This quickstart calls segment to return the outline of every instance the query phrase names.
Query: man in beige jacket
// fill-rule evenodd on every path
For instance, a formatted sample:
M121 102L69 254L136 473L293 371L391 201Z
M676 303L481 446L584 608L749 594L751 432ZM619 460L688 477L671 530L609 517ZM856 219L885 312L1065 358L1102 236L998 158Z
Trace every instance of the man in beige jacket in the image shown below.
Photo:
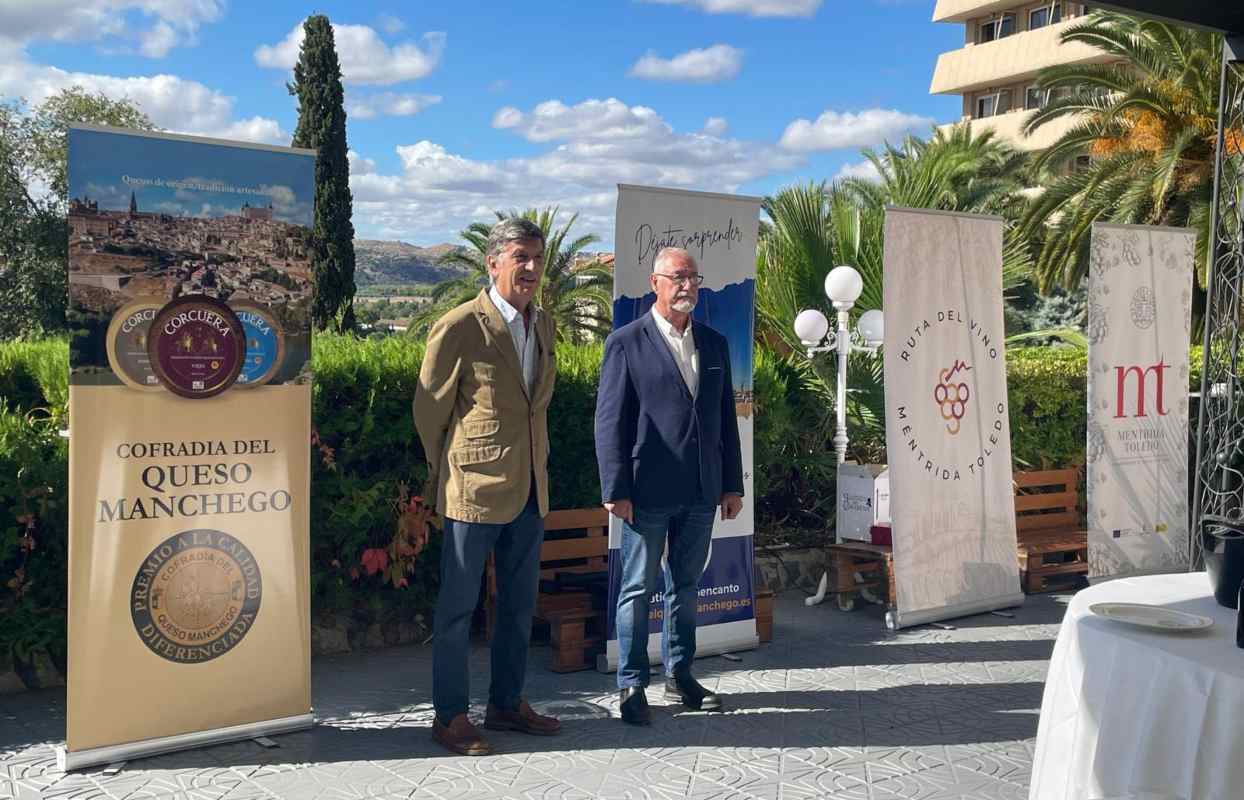
M485 257L493 284L473 300L446 313L430 331L413 404L415 423L429 463L429 484L425 496L435 496L436 510L446 518L434 628L433 699L436 711L432 736L449 750L465 755L490 754L491 747L468 718L469 695L468 668L470 622L488 552L496 553L497 614L491 647L491 680L485 728L552 736L560 730L559 720L536 713L522 697L530 631L537 592L544 517L548 509L548 440L546 414L555 383L554 330L550 317L532 304L544 267L544 236L539 226L524 218L508 218L493 225Z

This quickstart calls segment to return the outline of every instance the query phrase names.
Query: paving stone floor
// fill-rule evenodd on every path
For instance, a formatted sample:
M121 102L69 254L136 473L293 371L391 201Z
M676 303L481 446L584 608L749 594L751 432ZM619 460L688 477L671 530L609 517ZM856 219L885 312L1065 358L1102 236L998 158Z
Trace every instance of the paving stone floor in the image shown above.
M64 738L64 692L46 691L0 697L0 798L60 798L250 800L254 798L425 798L429 800L645 798L711 800L952 800L1021 800L1026 799L1044 675L1067 597L1034 596L1009 619L987 614L956 621L952 631L929 626L887 635L877 606L846 614L827 604L807 609L796 592L777 598L775 641L733 662L716 656L697 662L701 682L727 695L727 714L696 713L665 704L653 690L654 726L634 729L619 722L612 676L589 672L560 675L547 671L548 648L533 647L526 694L538 709L562 717L563 733L554 739L491 732L497 754L484 758L450 757L430 741L430 645L318 658L313 665L316 728L276 738L281 747L268 750L248 741L129 762L115 775L92 770L67 775L56 770L53 747ZM473 691L481 699L486 686L487 652L481 645L472 653Z

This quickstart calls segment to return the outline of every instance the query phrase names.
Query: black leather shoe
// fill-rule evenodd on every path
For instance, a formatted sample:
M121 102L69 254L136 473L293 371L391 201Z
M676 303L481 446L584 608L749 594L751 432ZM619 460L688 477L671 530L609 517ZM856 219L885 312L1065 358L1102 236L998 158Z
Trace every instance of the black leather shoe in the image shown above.
M620 711L623 722L634 725L651 725L651 713L646 698L644 687L628 687L620 690Z
M680 702L685 706L694 710L711 711L721 711L723 707L721 697L717 694L708 690L701 685L692 676L688 675L680 678L667 677L665 684L665 696L667 700Z

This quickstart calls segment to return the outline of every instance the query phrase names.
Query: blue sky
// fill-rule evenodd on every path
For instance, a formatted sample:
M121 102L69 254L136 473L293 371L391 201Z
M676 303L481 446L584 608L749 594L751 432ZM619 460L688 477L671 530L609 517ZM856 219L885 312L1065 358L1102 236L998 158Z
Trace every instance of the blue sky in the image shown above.
M454 240L456 231L494 209L554 204L582 214L577 230L595 233L611 246L615 184L621 181L761 195L793 182L864 171L858 149L958 118L959 99L927 94L937 53L963 45L961 25L931 23L933 0L550 0L529 4L477 1L325 2L210 0L3 0L0 4L0 98L36 101L72 83L135 100L164 129L287 145L296 123L296 105L285 89L297 51L298 27L308 12L326 13L334 22L346 87L356 226L359 237L397 239L425 245Z
M127 210L132 196L141 211L165 213L179 216L214 217L238 214L244 205L272 207L275 219L310 227L313 223L314 160L303 153L256 148L228 148L197 142L87 130L70 130L69 143L70 197L94 200L102 210Z

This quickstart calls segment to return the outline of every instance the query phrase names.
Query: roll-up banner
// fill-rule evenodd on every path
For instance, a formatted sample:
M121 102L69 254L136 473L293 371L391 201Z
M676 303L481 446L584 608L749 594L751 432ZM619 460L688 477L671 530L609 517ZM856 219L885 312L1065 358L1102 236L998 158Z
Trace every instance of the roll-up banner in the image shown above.
M1196 232L1186 229L1100 224L1093 225L1090 252L1088 328L1089 348L1087 479L1090 578L1099 578L1187 570L1189 554L1188 501L1189 347Z
M70 501L67 741L58 758L65 770L208 744L310 726L309 544L310 320L312 288L310 233L314 199L315 153L309 151L95 127L73 127L69 133Z
M1003 324L1002 265L1002 220L996 217L894 208L886 210L884 262L884 375L896 604L887 621L900 628L1023 604L1019 583Z
M706 656L759 646L753 606L753 538L754 534L752 349L755 267L760 198L620 184L616 216L613 323L615 330L649 312L655 300L649 281L656 255L663 247L685 247L696 259L704 279L692 317L726 337L729 347L744 474L743 508L735 520L714 522L710 553L700 583L697 636L697 656ZM600 671L614 671L619 661L615 614L621 574L621 522L611 515L609 539L609 635L605 654L597 658ZM665 596L659 591L651 598L649 656L653 664L659 663Z

